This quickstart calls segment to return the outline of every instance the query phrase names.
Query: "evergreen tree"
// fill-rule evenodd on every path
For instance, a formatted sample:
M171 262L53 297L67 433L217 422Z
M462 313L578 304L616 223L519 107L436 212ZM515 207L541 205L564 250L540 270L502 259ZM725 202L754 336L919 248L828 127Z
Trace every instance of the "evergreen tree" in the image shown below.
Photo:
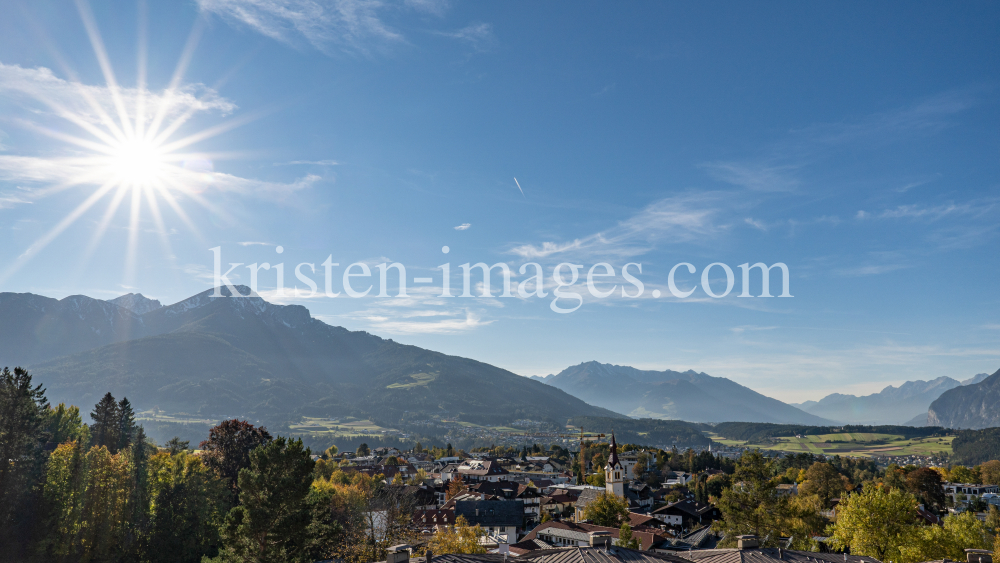
M81 415L78 407L74 406L67 407L65 403L61 403L54 409L50 407L47 411L45 424L46 430L50 435L49 440L57 444L75 440L83 436L87 431L82 421Z
M303 447L301 439L293 441L280 437L250 453L250 466L239 472L239 486L241 493L241 504L230 511L221 530L223 546L218 559L225 563L235 562L278 563L302 560L306 539L306 530L311 518L305 499L310 490L314 462L310 459L310 451Z
M49 408L42 385L32 386L32 376L25 369L15 368L12 372L5 367L0 373L0 545L9 546L3 550L12 556L31 543L30 533L35 523L38 491L35 483L41 481L45 458L42 448L48 436L45 430L46 415Z
M190 441L183 441L179 439L180 438L176 436L165 443L165 447L168 453L173 455L190 450Z
M90 416L93 421L91 428L91 446L105 446L111 453L116 453L119 441L120 417L118 409L118 404L109 391L96 405Z
M764 457L759 450L742 454L736 469L732 487L724 490L717 504L721 511L723 518L712 525L717 531L733 539L740 535L751 534L761 539L762 546L777 546L779 537L786 528L790 512L789 499L779 492L771 479L773 474L773 462Z
M127 449L132 445L136 432L135 415L132 407L128 399L124 398L119 402L117 410L118 414L118 438L116 446L116 452Z

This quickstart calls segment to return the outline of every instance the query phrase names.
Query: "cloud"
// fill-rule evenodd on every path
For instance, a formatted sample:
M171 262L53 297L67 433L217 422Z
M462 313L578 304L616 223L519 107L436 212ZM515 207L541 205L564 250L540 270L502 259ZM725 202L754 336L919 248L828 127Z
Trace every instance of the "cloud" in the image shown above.
M713 237L727 228L717 224L714 220L721 210L719 206L720 194L704 193L702 194L671 197L654 202L630 218L607 230L568 242L544 242L540 244L524 244L513 247L509 252L525 259L545 258L553 255L570 253L624 257L639 255L648 251L658 242L686 243Z
M288 183L274 182L245 178L220 172L207 172L171 166L164 168L160 176L169 185L180 186L179 193L209 190L253 196L265 199L283 199L294 193L308 188L321 180L321 176L310 174ZM106 181L105 174L99 173L100 169L86 158L51 158L5 155L0 155L0 181L18 182L40 184L75 184L98 185ZM24 188L21 198L9 198L8 203L29 203L43 195L43 190Z
M237 244L244 247L260 245L261 246L276 246L272 243L263 242L249 241L242 242L238 242Z
M435 32L439 35L449 37L463 41L469 44L478 51L485 51L491 49L495 43L495 39L492 29L492 25L487 23L473 23L459 30L452 32Z
M768 230L768 226L763 222L749 217L744 219L745 223L755 228L765 232Z
M470 331L492 323L494 321L483 321L480 316L466 309L463 315L452 312L430 311L416 311L404 316L398 314L388 315L372 315L361 317L368 322L370 326L376 330L394 334L455 334ZM439 317L446 316L451 318L427 321L402 319L427 318Z
M106 86L86 85L57 78L50 69L44 67L30 68L0 63L0 95L20 102L43 103L46 111L63 117L74 116L91 124L103 123L102 114L111 116L116 115L113 94ZM201 84L188 84L171 91L155 93L134 88L118 87L118 93L129 115L135 115L135 108L141 94L147 109L147 119L152 120L157 110L162 107L166 118L177 116L189 112L216 112L226 115L238 109L234 102L220 96L216 91Z
M320 160L316 161L302 160L298 160L281 163L275 163L274 166L302 165L332 166L336 166L340 164L338 161L332 160Z
M471 225L470 223L464 223L453 228L458 231L463 231L468 229L472 226Z
M333 0L326 2L315 0L198 0L198 5L203 12L216 14L227 21L247 27L268 37L296 47L304 40L322 53L330 54L337 50L354 53L370 54L372 50L383 50L404 41L404 37L383 22L382 15L393 7L378 0ZM431 2L418 2L408 5L412 8L429 10Z
M701 165L715 179L752 190L766 192L787 192L794 191L800 183L792 174L799 166L784 165L778 166L744 162L720 162L705 163Z

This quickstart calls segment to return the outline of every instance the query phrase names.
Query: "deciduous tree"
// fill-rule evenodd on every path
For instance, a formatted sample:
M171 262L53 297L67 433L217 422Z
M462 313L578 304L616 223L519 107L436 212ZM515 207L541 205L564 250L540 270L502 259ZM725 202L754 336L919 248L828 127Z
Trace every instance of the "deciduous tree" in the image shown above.
M805 478L799 489L801 494L818 496L823 506L827 507L832 499L840 496L845 491L847 479L838 472L830 464L822 462L814 462L805 473Z
M850 554L869 556L881 561L899 561L902 557L900 547L905 546L914 540L917 499L911 494L896 488L866 487L862 493L853 493L842 499L838 507L837 522L832 526L831 543L839 549L850 549Z
M434 554L482 554L487 552L480 540L487 534L479 525L471 526L463 516L458 516L454 526L439 526L428 543L428 549Z
M228 481L230 489L235 495L239 489L238 478L240 470L250 466L250 454L256 447L271 442L271 436L264 427L256 427L244 420L231 419L225 421L210 429L208 440L201 442L200 448L204 450L203 459L206 465Z
M622 524L619 530L619 537L616 543L619 547L623 547L629 549L638 550L640 547L639 539L634 537L631 526L627 522Z
M624 499L606 491L601 493L591 502L584 509L584 518L596 525L610 527L618 527L627 522L629 518L628 502Z
M906 475L906 482L907 490L917 497L928 509L935 510L942 510L945 504L946 499L942 485L940 474L929 468L924 467L913 470Z
M996 460L990 460L979 466L980 478L983 484L1000 485L1000 461Z

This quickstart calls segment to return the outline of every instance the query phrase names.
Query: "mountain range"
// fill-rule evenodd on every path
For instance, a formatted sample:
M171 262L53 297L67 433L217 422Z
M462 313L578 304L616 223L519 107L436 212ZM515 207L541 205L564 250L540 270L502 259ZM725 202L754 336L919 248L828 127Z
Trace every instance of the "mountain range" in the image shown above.
M562 391L482 362L409 346L366 333L331 326L311 317L303 306L270 304L241 285L235 298L223 287L221 297L213 297L212 289L165 307L136 293L108 301L77 295L58 300L31 294L0 293L0 363L28 367L36 381L46 385L50 401L76 404L86 411L106 392L129 398L136 406L211 416L250 416L291 421L299 416L366 416L392 423L417 414L441 414L476 423L505 423L522 417L563 423L572 416L618 417L622 415L586 403Z
M764 422L813 425L828 425L830 421L761 394L728 379L695 372L652 371L591 361L570 367L555 375L532 377L537 380L567 392L589 403L634 417L683 420L694 422Z
M888 386L878 393L862 396L836 393L828 395L819 401L808 401L795 406L805 411L840 423L882 425L904 425L923 426L927 424L927 411L932 402L947 391L966 385L974 385L989 376L985 372L968 379L961 381L944 376L928 381L908 381L897 387Z
M980 429L1000 426L1000 369L993 374L974 384L961 386L947 391L930 404L927 415L928 425L968 429Z

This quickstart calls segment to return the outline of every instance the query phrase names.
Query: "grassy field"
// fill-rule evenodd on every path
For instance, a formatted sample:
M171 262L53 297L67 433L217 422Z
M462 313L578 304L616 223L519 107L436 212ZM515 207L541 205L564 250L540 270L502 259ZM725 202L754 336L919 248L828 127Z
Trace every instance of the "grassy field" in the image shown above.
M369 420L359 420L351 418L338 419L318 418L305 417L300 424L291 425L289 429L298 432L334 437L352 437L375 434L388 429L379 426Z
M900 435L865 433L846 433L775 438L776 443L767 443L755 444L726 439L711 433L707 435L714 441L724 445L757 447L765 449L797 453L803 452L817 454L859 456L886 455L890 456L921 455L926 456L942 453L952 453L951 444L953 437L925 438L906 439Z

